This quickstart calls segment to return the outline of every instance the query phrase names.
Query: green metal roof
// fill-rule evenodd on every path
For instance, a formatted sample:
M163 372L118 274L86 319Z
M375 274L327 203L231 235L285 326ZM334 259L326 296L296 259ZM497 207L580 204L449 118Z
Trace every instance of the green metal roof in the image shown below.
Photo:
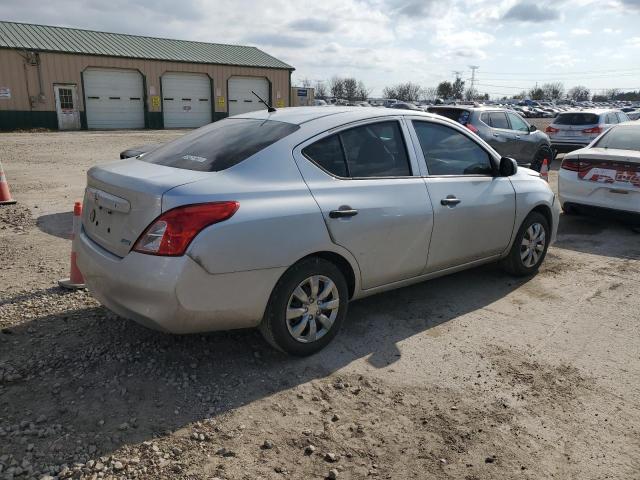
M285 69L293 70L293 67L267 54L256 47L209 43L94 31L70 28L0 21L0 48L81 54L195 63L218 64L257 67Z

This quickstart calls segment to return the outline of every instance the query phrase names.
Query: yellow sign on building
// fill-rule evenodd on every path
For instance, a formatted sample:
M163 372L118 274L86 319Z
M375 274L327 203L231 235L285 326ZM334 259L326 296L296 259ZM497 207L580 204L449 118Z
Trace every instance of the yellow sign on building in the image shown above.
M221 96L217 97L217 103L219 107L224 107L225 105L225 97Z
M160 100L160 96L156 95L152 96L151 97L151 104L153 109L159 109L160 107L161 102Z

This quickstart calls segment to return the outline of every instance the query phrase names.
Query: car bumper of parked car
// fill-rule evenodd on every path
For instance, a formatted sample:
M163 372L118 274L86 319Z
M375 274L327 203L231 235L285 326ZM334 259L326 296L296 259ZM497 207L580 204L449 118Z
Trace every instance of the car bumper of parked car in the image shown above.
M636 214L640 214L640 188L626 189L619 189L612 185L599 183L578 179L578 173L561 169L559 172L559 180L558 187L560 204L564 209L566 205L582 206L598 208Z
M276 268L218 274L210 274L188 255L177 257L161 257L131 252L123 258L112 255L90 239L85 233L81 232L75 241L78 263L88 288L98 301L117 314L153 329L179 334L253 327L260 323L273 287L286 268Z

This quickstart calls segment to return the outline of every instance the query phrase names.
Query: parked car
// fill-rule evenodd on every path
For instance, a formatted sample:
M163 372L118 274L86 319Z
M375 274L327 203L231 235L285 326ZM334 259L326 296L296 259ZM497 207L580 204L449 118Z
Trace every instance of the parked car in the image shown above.
M396 103L389 105L388 108L396 109L409 110L421 111L422 110L415 105L411 103L405 102L396 102Z
M514 159L503 157L465 127L446 118L421 112L374 108L335 107L331 115L313 106L242 114L209 124L142 156L91 168L88 172L81 231L75 239L79 266L92 293L102 304L122 316L160 330L183 333L259 326L266 339L275 347L294 355L309 355L329 344L346 317L348 301L496 260L514 275L531 275L537 271L556 236L559 210L553 192L537 172L518 167Z
M120 159L124 159L128 158L137 157L140 155L147 153L159 147L162 144L148 144L140 146L136 147L133 147L129 149L125 150L120 153Z
M544 131L550 136L552 147L558 152L569 152L588 145L603 132L614 125L629 120L626 114L616 109L590 109L588 110L563 112L556 116L552 122Z
M458 122L479 136L493 147L499 154L516 159L519 165L528 166L534 170L539 171L545 158L551 164L554 157L549 137L534 126L529 124L512 110L487 107L476 108L470 107L435 106L427 110L432 113L436 113Z
M565 155L559 173L559 197L563 210L567 213L572 213L582 206L596 207L625 212L640 214L640 122L628 122L613 126L602 134L587 147Z

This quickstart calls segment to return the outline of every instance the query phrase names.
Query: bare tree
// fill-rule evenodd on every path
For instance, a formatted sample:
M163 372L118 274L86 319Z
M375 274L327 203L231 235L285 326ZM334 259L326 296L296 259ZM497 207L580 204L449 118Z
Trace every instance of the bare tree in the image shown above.
M443 81L438 85L436 90L437 92L438 97L439 97L446 100L453 97L453 87L450 81Z
M314 90L314 94L315 98L321 99L325 99L327 96L327 88L324 82L320 80L316 82Z
M342 78L335 76L329 80L329 90L332 96L339 99L344 97L344 82Z
M621 93L620 90L621 89L613 88L612 89L608 89L605 93L606 96L608 100L615 100L617 96Z
M545 93L543 89L544 88L539 87L535 87L531 88L528 93L529 98L533 100L543 100L545 97Z
M548 83L542 85L541 89L543 90L544 94L544 98L550 100L558 100L562 98L565 90L562 82L554 82Z
M414 102L420 99L422 92L422 88L417 84L410 82L406 82L390 87L385 87L383 90L383 95L385 98L389 98L407 102Z
M344 94L347 100L351 101L355 100L358 92L358 83L356 79L352 77L350 77L343 79Z
M422 89L422 98L427 101L432 102L434 102L438 96L437 88L433 87L427 87Z
M358 82L356 98L361 101L367 101L371 92L371 90L366 87L363 81Z
M474 100L479 96L479 92L474 88L468 88L465 92L464 96L465 100L469 101L473 101Z
M590 91L587 87L583 86L576 86L572 88L567 92L568 97L575 101L585 101L589 100L590 95Z
M302 86L305 88L311 88L312 84L311 80L305 77L301 82Z
M452 86L452 96L456 99L462 99L464 94L465 81L464 81L458 77L453 83Z

